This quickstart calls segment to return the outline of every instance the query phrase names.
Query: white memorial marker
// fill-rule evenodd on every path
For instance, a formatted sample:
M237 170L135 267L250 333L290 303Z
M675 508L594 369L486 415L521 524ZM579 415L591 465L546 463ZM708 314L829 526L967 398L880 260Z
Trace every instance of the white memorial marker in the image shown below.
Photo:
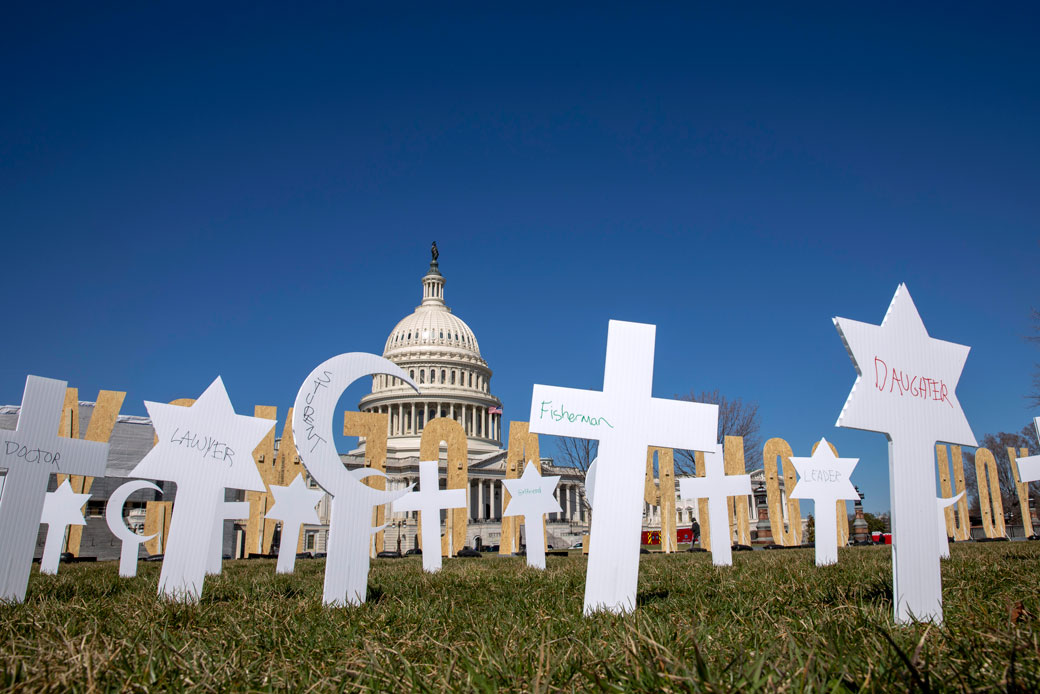
M1021 482L1029 482L1040 481L1040 455L1035 455L1017 459L1020 479ZM1034 425L1037 431L1038 440L1040 440L1040 417L1034 418Z
M106 523L115 537L121 541L119 572L120 577L132 577L136 576L140 545L154 538L157 534L146 536L139 535L128 528L123 519L123 508L128 497L135 492L146 489L150 489L161 493L161 489L153 483L142 480L134 480L123 484L113 492L106 506Z
M855 366L858 375L836 426L885 433L888 437L893 541L893 571L894 617L897 624L918 620L942 621L942 599L939 557L935 549L936 517L934 506L936 483L935 446L937 442L974 446L978 445L954 392L970 348L930 337L904 283L897 290L880 326L842 318L833 320Z
M22 602L25 595L50 475L56 473L95 476L104 476L109 445L102 443L57 436L64 403L67 382L29 375L26 382L16 430L0 430L0 467L7 470L0 500L0 601Z
M201 596L205 574L212 550L212 537L226 488L263 491L265 487L252 457L252 452L276 422L272 420L236 414L219 376L190 407L144 401L159 441L132 471L135 477L174 481L178 486L159 582L159 593L177 601L196 602Z
M590 547L584 603L585 615L600 610L620 613L634 610L637 588L646 452L648 446L710 451L716 446L718 406L652 398L653 363L656 326L618 321L609 321L603 392L534 385L530 418L530 432L599 440L596 509L590 530Z
M937 517L938 521L937 526L938 533L937 537L938 547L938 551L940 559L949 559L950 555L949 548L949 538L946 531L945 516L945 509L950 506L958 502L965 492L963 491L951 498L943 498L941 497L937 499Z
M836 504L838 500L858 500L860 497L849 479L859 459L845 459L836 457L825 439L821 439L810 458L790 457L798 474L797 482L790 495L790 499L810 499L814 501L816 522L815 527L815 562L817 566L837 564L838 556Z
M55 491L47 493L43 506L40 523L48 526L40 567L41 574L57 574L66 528L71 525L86 525L82 508L91 495L73 493L68 477Z
M296 558L297 544L301 526L305 523L318 524L319 520L316 507L325 493L319 490L307 489L303 474L298 474L288 486L269 486L274 499L274 504L266 515L266 519L282 521L276 573L293 573Z
M219 500L213 524L206 570L206 575L218 575L222 574L224 526L225 520L237 520L248 519L250 511L250 503L245 501L226 501L224 491L220 490L218 498Z
M306 469L314 479L332 498L331 502L323 596L323 604L341 606L348 604L359 605L365 601L370 560L370 535L380 529L371 527L373 507L392 501L403 494L403 490L381 491L361 483L360 477L375 475L386 477L384 473L366 468L349 472L340 459L333 436L333 422L337 419L336 406L341 396L352 383L362 377L380 374L391 375L419 391L401 368L381 357L365 353L347 353L329 359L313 370L303 383L294 404L293 431L296 448Z
M724 453L722 444L716 444L711 452L704 452L705 468L705 477L684 477L680 479L680 497L684 500L703 498L708 500L712 563L717 566L732 566L732 539L729 518L728 497L751 495L752 491L750 475L726 475L724 468Z
M545 569L544 524L544 513L563 512L560 503L552 496L561 476L542 476L531 462L528 462L521 477L514 479L504 479L503 483L511 496L509 503L502 513L502 517L523 516L527 540L526 547L527 565L539 569Z
M442 560L440 547L441 527L440 511L443 509L462 508L466 507L466 489L451 489L439 490L438 461L419 461L419 489L407 493L393 502L392 512L420 511L422 515L419 530L424 549L423 554L423 569L428 572L438 572L442 566Z

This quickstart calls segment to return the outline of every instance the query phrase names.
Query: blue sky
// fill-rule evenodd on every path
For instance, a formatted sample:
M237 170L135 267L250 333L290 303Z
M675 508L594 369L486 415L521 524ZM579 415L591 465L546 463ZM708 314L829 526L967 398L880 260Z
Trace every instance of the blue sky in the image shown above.
M885 437L833 427L856 374L830 318L880 322L898 282L906 281L932 336L973 346L957 392L976 434L1022 428L1034 415L1024 400L1039 350L1024 341L1040 287L1038 18L1031 6L867 7L743 5L737 8L574 5L383 7L149 4L127 7L8 7L0 40L0 202L7 332L0 361L0 402L19 403L26 373L66 379L90 400L100 387L128 391L124 412L144 414L143 402L197 395L219 373L241 413L260 403L288 408L303 377L323 359L344 351L380 352L391 327L418 303L431 240L438 240L449 305L475 329L508 419L526 419L532 383L600 388L608 319L656 323L655 396L714 389L760 403L763 437L783 436L801 456L823 435L844 455L863 458L855 476L872 511L889 507Z

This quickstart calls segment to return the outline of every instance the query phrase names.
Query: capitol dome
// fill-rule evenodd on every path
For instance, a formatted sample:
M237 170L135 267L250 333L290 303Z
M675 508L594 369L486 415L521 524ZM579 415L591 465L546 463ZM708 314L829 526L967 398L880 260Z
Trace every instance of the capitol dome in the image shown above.
M445 278L441 275L436 254L427 273L422 279L422 302L413 312L399 321L387 337L383 356L403 369L420 389L419 394L401 380L383 375L373 377L372 392L359 402L360 411L388 414L388 451L399 456L418 455L419 443L426 422L439 417L449 417L459 422L466 432L470 454L500 450L501 403L490 391L491 370L481 355L477 338L466 322L454 314L444 301Z

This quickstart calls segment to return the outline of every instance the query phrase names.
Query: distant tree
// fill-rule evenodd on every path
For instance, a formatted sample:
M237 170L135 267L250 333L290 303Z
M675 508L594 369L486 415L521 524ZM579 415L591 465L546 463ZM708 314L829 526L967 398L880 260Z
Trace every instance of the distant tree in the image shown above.
M813 514L809 514L806 525L806 531L802 542L808 543L815 542L815 520Z
M887 524L886 518L867 512L863 512L864 519L867 523L868 528L868 532L886 532Z
M709 392L702 391L696 394L692 391L688 394L676 396L677 400L719 405L717 441L721 443L726 436L739 436L743 438L745 465L745 471L759 468L762 464L762 440L760 434L760 422L758 404L753 402L745 402L739 398L728 398L717 390ZM695 475L695 461L694 452L689 450L677 450L675 458L676 475Z

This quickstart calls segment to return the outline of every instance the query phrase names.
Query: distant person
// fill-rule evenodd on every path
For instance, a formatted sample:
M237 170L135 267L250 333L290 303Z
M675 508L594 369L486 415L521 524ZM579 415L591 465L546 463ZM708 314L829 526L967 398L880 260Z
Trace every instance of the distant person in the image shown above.
M700 536L700 527L698 521L694 520L691 527L692 535L693 537L692 544L697 544L699 540Z

